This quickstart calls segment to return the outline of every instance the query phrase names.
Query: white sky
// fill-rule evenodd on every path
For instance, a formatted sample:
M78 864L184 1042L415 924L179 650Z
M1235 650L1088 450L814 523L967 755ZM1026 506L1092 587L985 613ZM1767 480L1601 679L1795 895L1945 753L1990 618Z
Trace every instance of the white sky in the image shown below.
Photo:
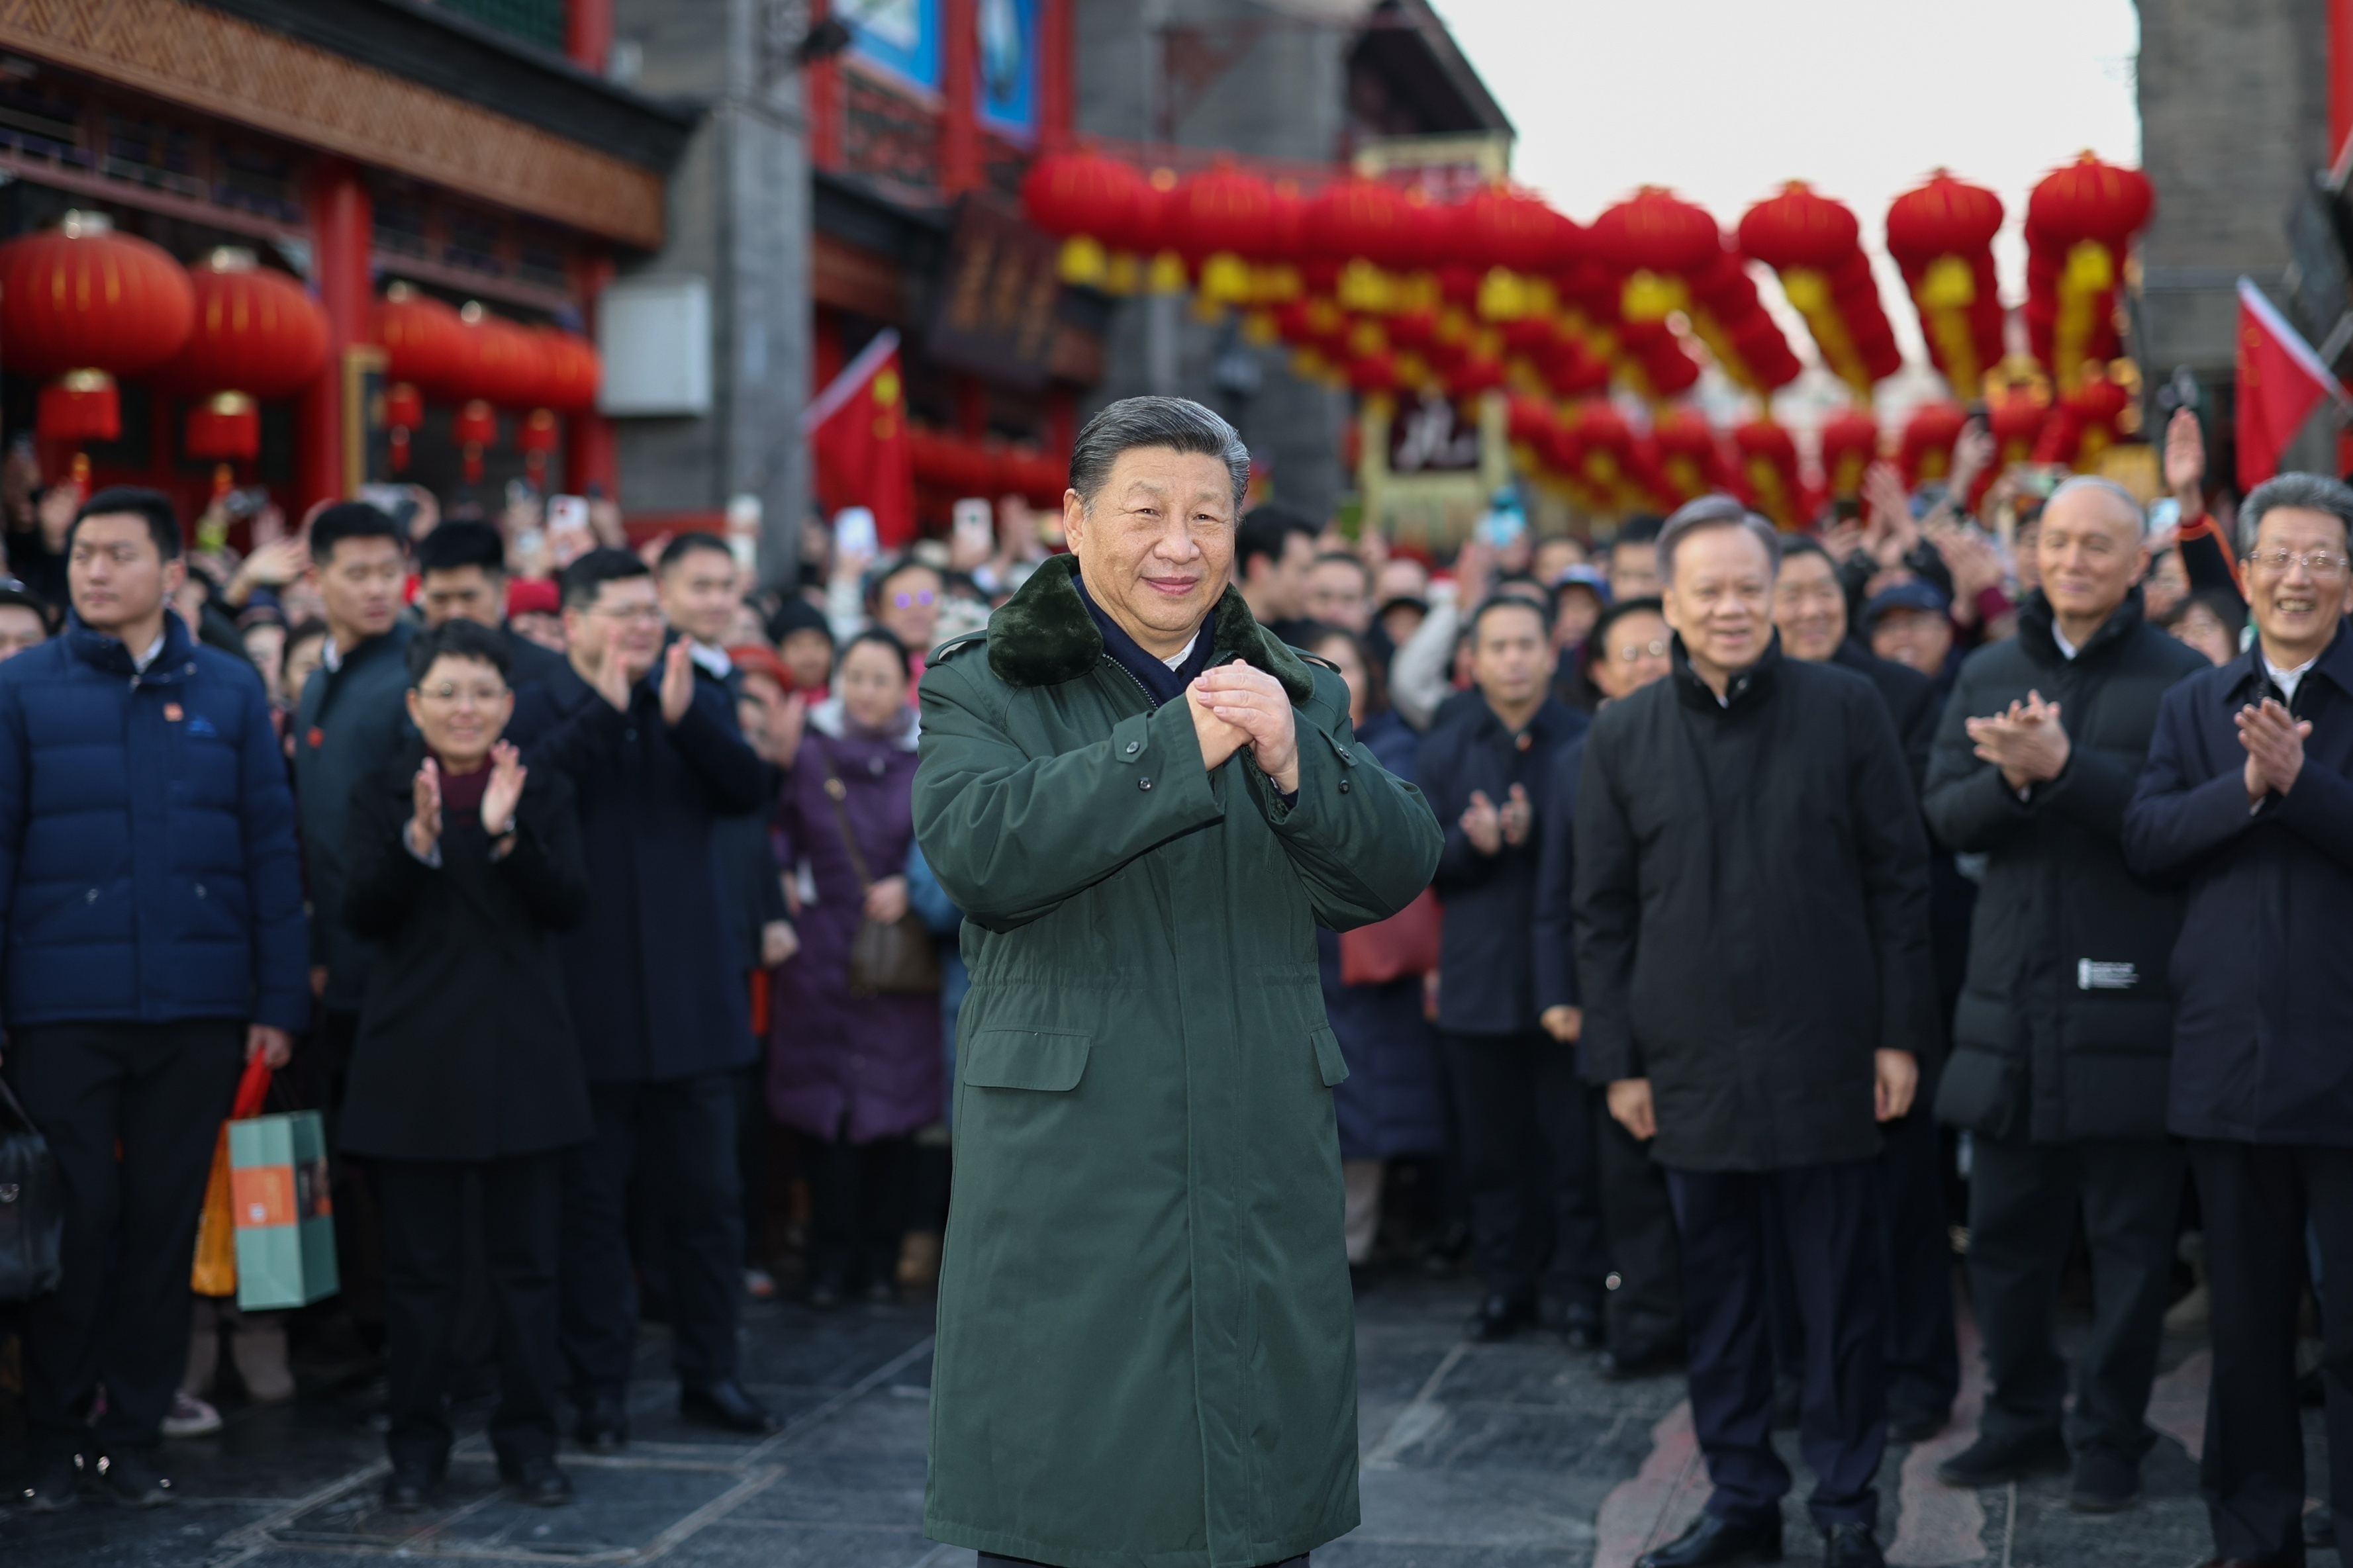
M1938 164L2000 195L2007 212L1996 249L2007 303L2023 297L2025 195L2042 175L2087 147L2110 161L2138 166L2141 139L2133 83L2139 27L2131 0L1434 0L1457 39L1519 132L1514 174L1582 224L1641 184L1663 184L1706 207L1726 229L1788 179L1803 179L1855 210L1881 276L1883 303L1909 357L1922 360L1916 318L1882 240L1887 205ZM1769 289L1799 354L1814 358L1802 326Z

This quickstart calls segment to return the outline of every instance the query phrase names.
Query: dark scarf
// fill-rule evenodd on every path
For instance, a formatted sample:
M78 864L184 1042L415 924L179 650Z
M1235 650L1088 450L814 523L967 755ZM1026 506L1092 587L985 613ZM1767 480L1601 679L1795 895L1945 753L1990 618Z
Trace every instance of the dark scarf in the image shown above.
M1103 637L1103 651L1136 679L1156 708L1182 695L1188 684L1208 668L1215 637L1216 612L1214 606L1201 623L1183 665L1174 669L1142 647L1092 598L1081 579L1075 574L1071 578L1089 616Z

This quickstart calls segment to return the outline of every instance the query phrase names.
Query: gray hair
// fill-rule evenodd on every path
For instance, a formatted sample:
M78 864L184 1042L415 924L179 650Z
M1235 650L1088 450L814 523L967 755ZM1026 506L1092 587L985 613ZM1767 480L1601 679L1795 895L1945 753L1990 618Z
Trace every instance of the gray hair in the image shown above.
M2106 478L2092 475L2076 475L2066 479L2055 487L2044 504L2044 511L2070 493L2086 490L2098 491L2121 503L2135 521L2139 534L2145 538L2148 531L2149 519L2140 501L2122 485Z
M2239 509L2242 553L2253 552L2262 518L2271 510L2284 508L2314 510L2335 516L2346 528L2348 539L2353 541L2353 489L2335 479L2302 472L2286 472L2261 483L2243 499Z
M1180 453L1204 455L1222 461L1229 472L1237 513L1249 489L1250 451L1234 427L1215 411L1191 399L1149 395L1110 403L1089 420L1074 441L1070 460L1069 485L1090 509L1108 479L1118 455L1130 449L1167 447Z
M1765 546L1770 572L1778 574L1781 555L1780 533L1768 521L1748 510L1735 497L1714 493L1687 502L1668 518L1656 538L1657 572L1662 583L1672 581L1674 556L1682 542L1693 533L1717 527L1745 528Z

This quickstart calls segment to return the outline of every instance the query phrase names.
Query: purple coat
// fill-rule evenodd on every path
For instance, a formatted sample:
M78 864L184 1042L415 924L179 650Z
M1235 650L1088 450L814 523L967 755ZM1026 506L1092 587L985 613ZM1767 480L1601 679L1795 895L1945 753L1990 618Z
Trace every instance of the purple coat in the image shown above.
M785 785L777 818L780 863L791 868L807 864L817 897L803 906L797 926L801 949L778 973L772 1010L768 1088L769 1107L779 1121L816 1135L859 1143L907 1133L940 1121L944 1097L940 1007L936 995L853 998L847 988L849 952L860 920L862 893L826 786L828 759L846 789L845 809L870 875L878 879L902 874L913 841L912 787L917 762L913 731L900 741L873 742L843 736L839 703L819 704Z

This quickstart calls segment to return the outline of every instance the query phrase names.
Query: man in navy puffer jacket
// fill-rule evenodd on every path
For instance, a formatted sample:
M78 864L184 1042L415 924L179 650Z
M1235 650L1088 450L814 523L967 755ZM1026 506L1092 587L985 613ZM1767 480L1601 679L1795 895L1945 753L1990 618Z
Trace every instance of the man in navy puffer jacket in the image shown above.
M75 613L64 636L0 665L0 1025L5 1025L5 1076L58 1159L65 1193L62 1287L27 1304L23 1321L26 1404L38 1468L27 1501L37 1511L71 1506L77 1497L77 1455L90 1442L107 1458L103 1483L117 1501L142 1507L171 1500L153 1455L187 1349L193 1238L215 1141L245 1060L258 1051L280 1066L308 1017L307 945L292 802L260 678L235 658L197 645L168 604L184 571L179 528L167 498L153 491L116 488L90 497L68 536L69 576ZM89 1412L100 1385L107 1404L93 1426Z

